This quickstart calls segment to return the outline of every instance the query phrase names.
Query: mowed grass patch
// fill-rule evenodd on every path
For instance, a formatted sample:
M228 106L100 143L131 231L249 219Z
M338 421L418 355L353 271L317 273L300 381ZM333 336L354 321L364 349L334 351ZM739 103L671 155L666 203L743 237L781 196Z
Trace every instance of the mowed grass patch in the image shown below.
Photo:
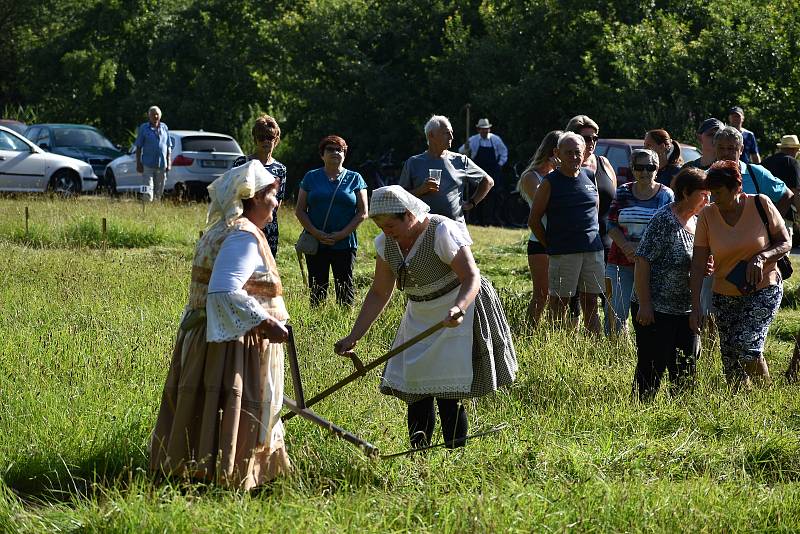
M717 350L708 343L700 362L698 386L676 399L663 390L652 404L640 405L629 398L636 353L631 342L589 338L577 331L529 330L523 319L529 282L525 276L524 231L472 228L476 260L498 288L514 332L520 366L517 382L510 388L468 404L472 432L507 423L509 428L452 453L443 450L392 460L370 460L353 447L297 417L285 425L294 474L251 496L218 488L155 483L147 471L148 441L160 400L179 317L187 298L192 247L204 219L204 206L153 206L155 228L170 239L158 246L107 248L77 245L66 241L39 248L9 240L10 210L0 210L0 480L0 532L38 532L55 530L157 532L281 531L458 532L567 530L573 528L583 531L796 530L800 527L800 407L796 388L777 377L772 387L733 397L724 387ZM278 260L296 336L307 397L352 371L349 361L333 354L332 344L349 331L358 311L338 308L333 302L311 311L291 246L300 229L287 205L281 212L281 247ZM378 445L385 454L407 448L404 403L378 393L379 372L375 371L314 407L322 415ZM365 362L389 349L405 303L397 293L382 317L356 349ZM361 227L356 269L359 303L371 282L374 257L371 241L378 231L369 221ZM84 199L51 209L71 208L61 215L93 218L121 203L99 199ZM766 354L776 376L786 365L792 347L785 335L769 337ZM775 327L790 332L799 319L795 307L782 308ZM119 220L140 223L132 212Z

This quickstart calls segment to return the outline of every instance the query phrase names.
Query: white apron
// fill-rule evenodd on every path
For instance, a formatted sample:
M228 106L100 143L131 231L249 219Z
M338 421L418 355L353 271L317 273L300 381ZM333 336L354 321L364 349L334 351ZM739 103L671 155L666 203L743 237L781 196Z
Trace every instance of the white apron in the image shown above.
M475 305L473 301L466 310L463 322L456 328L444 328L419 342L389 360L383 376L384 385L403 392L414 393L470 392L473 377L472 358L474 313ZM431 301L418 302L409 300L393 346L397 347L442 320L453 305L459 290L460 286L448 293Z

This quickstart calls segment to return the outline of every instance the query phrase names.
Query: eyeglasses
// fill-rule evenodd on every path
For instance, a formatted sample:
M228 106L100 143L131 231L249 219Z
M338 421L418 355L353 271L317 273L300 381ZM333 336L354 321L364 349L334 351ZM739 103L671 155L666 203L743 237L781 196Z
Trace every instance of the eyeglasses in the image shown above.
M276 136L271 136L267 135L265 136L257 137L256 139L259 143L270 142L276 140L280 136L274 135Z
M324 150L325 153L344 153L344 149L338 146L326 146Z
M594 134L590 135L582 135L582 136L586 143L596 143L599 139L598 135Z
M396 286L398 290L403 291L404 289L408 273L407 267L405 262L402 262L397 270L397 277Z
M658 170L657 169L656 165L650 164L642 165L638 164L634 164L632 167L634 171L645 171L652 172L656 170Z

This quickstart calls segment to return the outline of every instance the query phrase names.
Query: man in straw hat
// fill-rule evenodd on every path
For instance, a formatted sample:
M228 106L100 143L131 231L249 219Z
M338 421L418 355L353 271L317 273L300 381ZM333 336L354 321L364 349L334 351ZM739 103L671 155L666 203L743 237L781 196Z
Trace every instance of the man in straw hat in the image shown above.
M486 224L502 224L497 211L495 190L497 189L497 184L502 184L502 168L508 158L508 150L501 138L491 132L492 125L487 118L481 118L475 125L478 133L470 137L466 143L459 148L459 152L470 156L478 166L485 170L495 181L496 186L487 196L483 204L474 214L473 222L480 222Z
M793 198L794 202L794 212L800 211L800 161L796 160L797 155L800 150L800 143L797 135L783 135L781 140L777 145L778 151L764 160L762 164L768 170L776 177L783 181L786 185L795 195ZM787 222L787 228L789 229L791 237L793 233L793 225ZM791 214L787 218L791 219Z

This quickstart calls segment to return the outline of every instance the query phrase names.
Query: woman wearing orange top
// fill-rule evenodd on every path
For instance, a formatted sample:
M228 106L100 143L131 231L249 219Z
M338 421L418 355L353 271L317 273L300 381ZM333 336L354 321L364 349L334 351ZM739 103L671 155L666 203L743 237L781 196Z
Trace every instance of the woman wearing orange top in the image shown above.
M713 164L707 173L707 185L715 202L704 209L699 216L694 244L691 278L692 310L690 317L691 328L699 333L700 301L701 286L709 254L713 254L715 266L713 286L713 297L724 373L728 384L734 388L749 387L751 378L769 379L768 366L762 354L768 329L777 312L783 295L782 279L775 263L790 250L790 245L782 217L773 203L765 195L747 195L742 192L742 180L738 163L725 160Z

